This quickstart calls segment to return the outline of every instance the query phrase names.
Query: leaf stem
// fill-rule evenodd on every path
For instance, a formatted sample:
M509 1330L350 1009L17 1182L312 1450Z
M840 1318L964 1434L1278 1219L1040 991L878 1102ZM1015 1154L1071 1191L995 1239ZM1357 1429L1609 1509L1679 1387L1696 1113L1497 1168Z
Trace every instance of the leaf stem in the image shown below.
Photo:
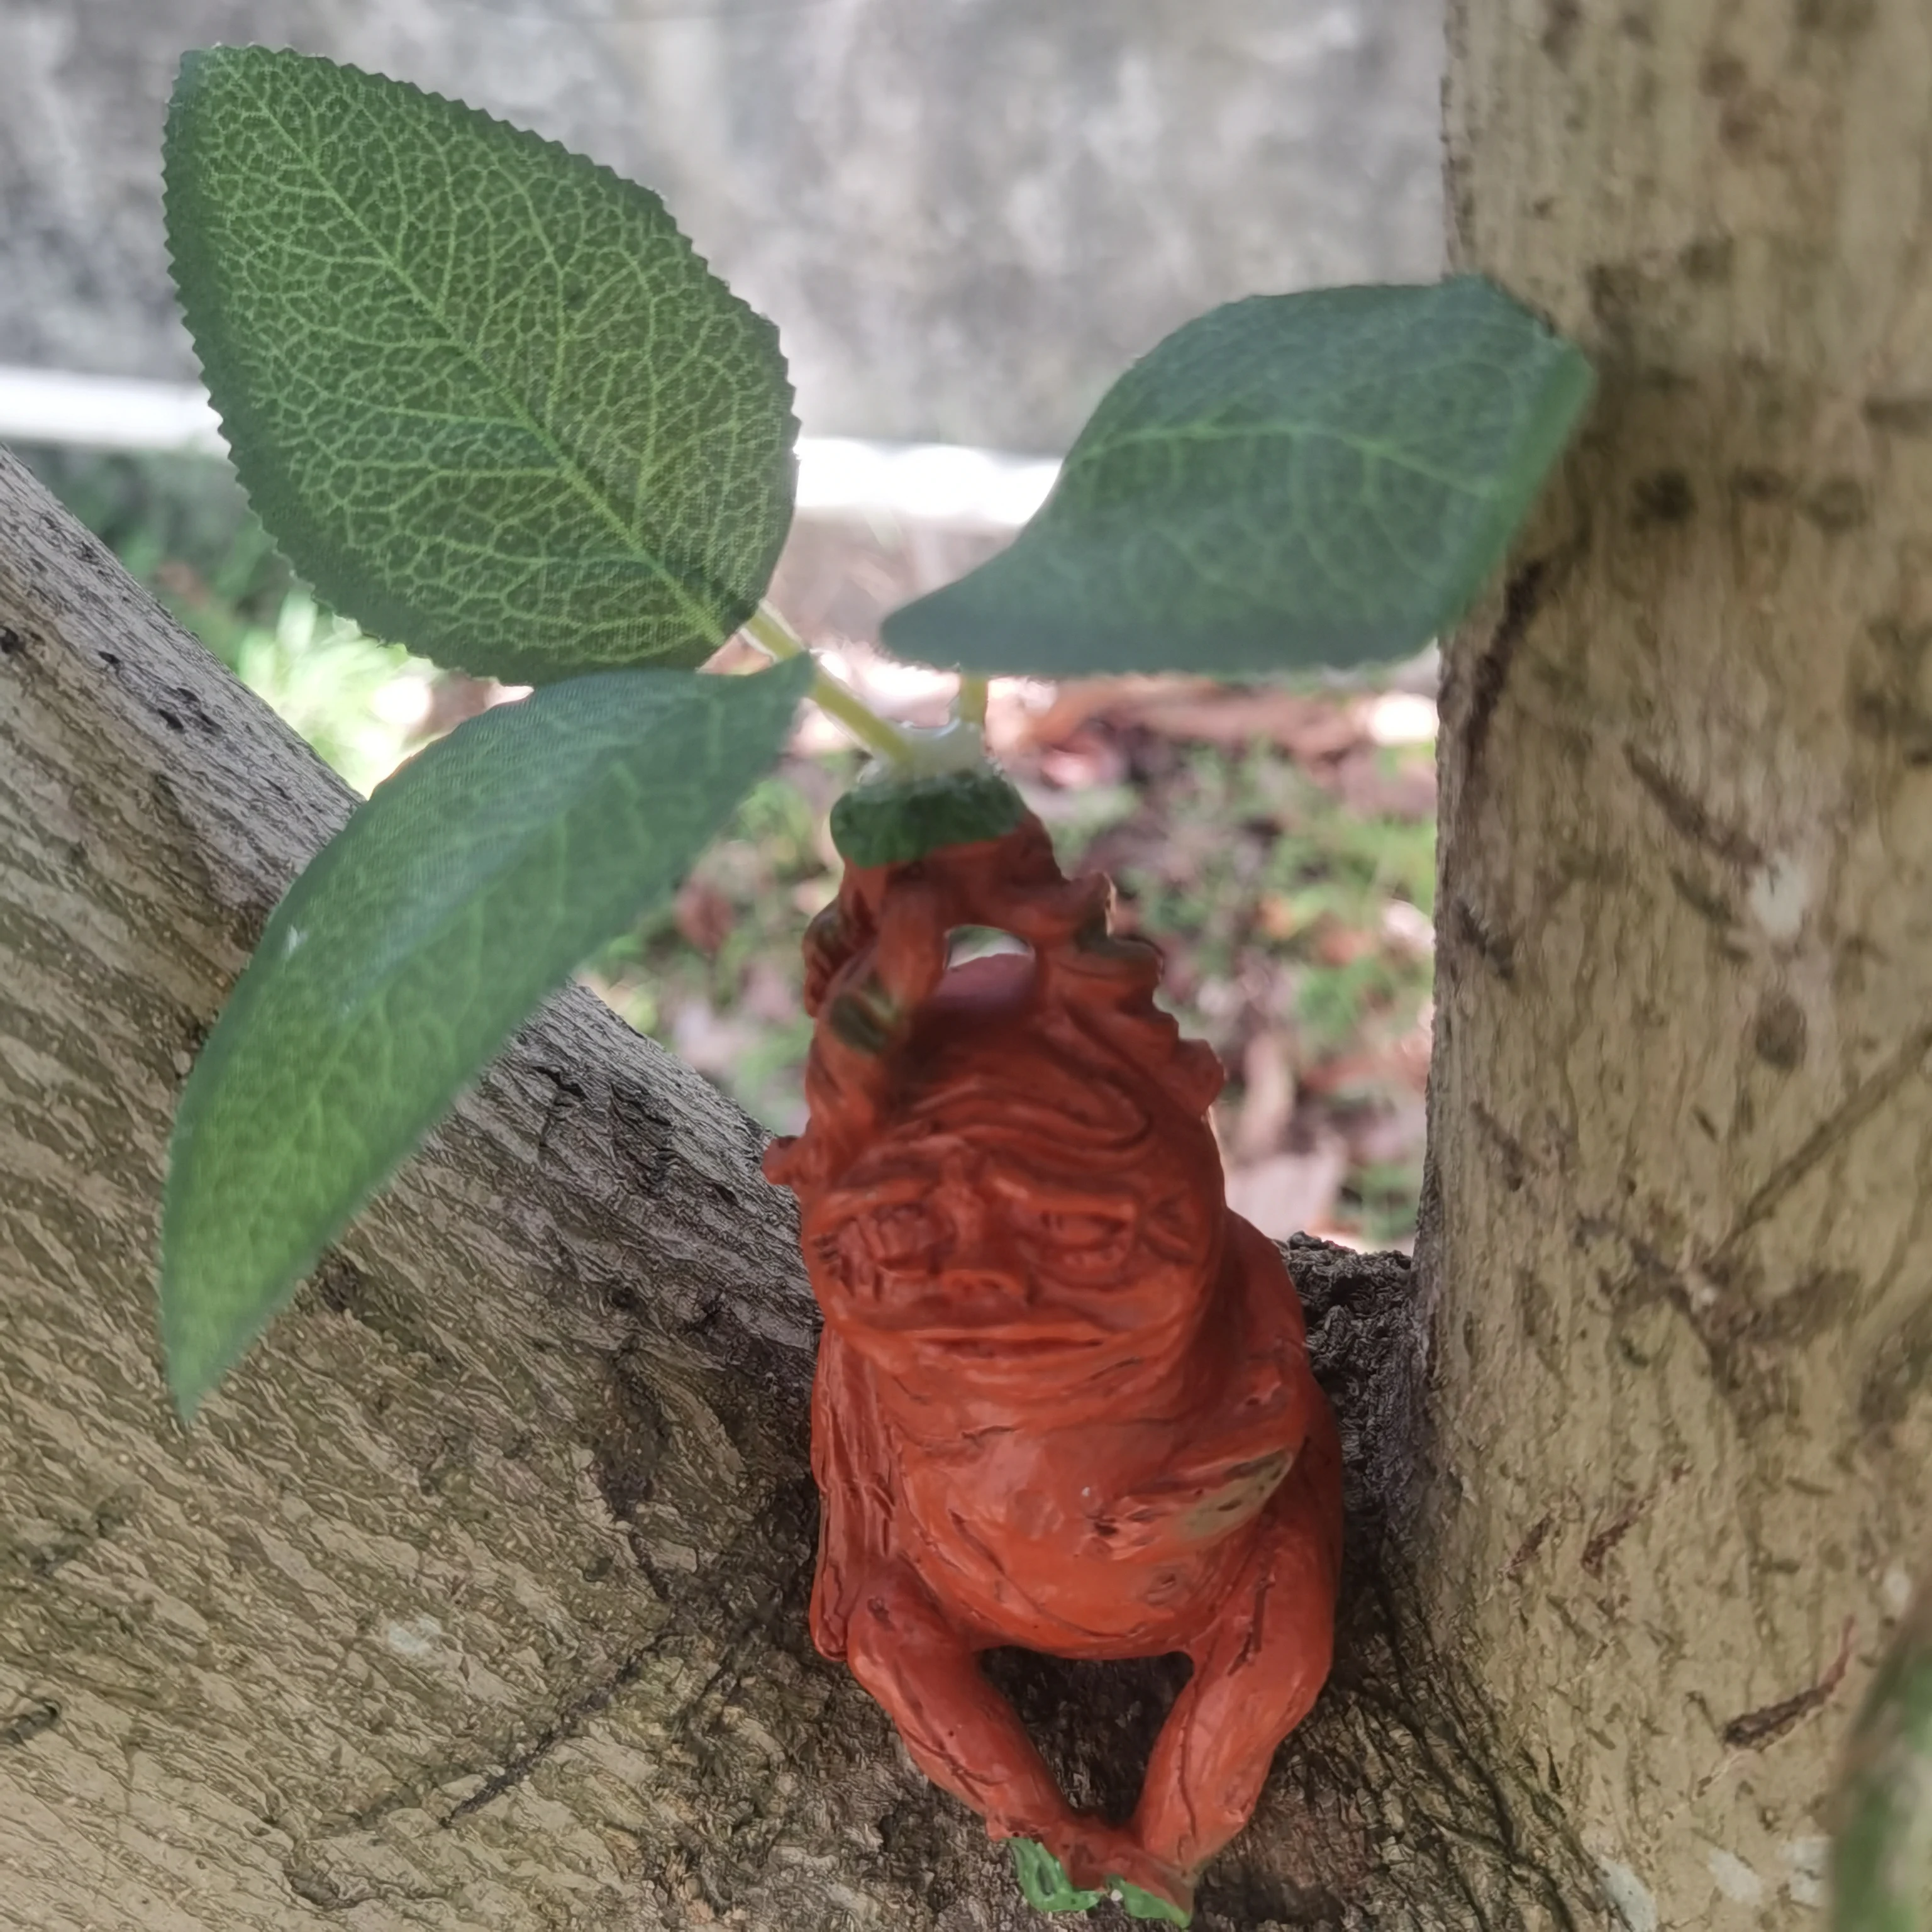
M961 722L984 728L987 714L988 679L985 674L962 674L955 701L954 715Z
M808 695L819 707L840 724L867 749L898 766L910 766L916 761L910 742L898 728L878 716L850 689L820 667ZM803 641L770 602L763 602L742 628L756 645L775 660L782 661L810 654Z

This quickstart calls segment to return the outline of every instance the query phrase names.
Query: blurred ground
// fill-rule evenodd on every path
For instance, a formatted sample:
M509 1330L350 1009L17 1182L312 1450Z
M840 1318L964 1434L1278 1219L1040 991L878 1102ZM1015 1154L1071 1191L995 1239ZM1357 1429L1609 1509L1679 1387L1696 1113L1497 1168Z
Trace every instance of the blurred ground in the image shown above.
M1121 924L1158 940L1167 958L1166 1001L1189 1030L1214 1044L1231 1074L1216 1114L1234 1205L1274 1236L1303 1230L1365 1246L1406 1245L1420 1182L1432 965L1435 712L1426 676L1387 688L1234 688L1185 680L1109 680L1060 686L996 681L988 722L992 751L1053 832L1064 865L1105 869L1118 886ZM368 640L292 584L219 463L20 452L141 578L356 787L365 791L411 751L504 694ZM802 1125L800 1071L809 1030L800 1006L799 944L806 920L832 896L837 874L826 814L860 762L826 719L809 711L780 768L753 791L674 902L590 962L584 977L636 1026L664 1041L777 1131ZM951 696L950 678L887 661L868 646L885 610L965 570L1003 539L986 535L818 523L800 525L780 567L772 600L879 711L912 722L939 722Z

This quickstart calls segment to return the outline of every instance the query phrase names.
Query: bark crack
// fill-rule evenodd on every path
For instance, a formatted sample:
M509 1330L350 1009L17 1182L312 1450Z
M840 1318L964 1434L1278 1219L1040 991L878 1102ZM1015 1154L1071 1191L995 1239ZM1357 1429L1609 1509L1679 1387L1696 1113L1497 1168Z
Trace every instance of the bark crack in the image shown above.
M50 1698L31 1696L16 1706L14 1714L0 1726L0 1750L22 1747L58 1725L62 1714L61 1706Z
M1766 1220L1798 1184L1894 1096L1932 1053L1932 1026L1925 1026L1909 1036L1876 1070L1858 1084L1748 1198L1712 1258L1712 1265L1720 1265L1732 1258L1746 1235Z
M1723 1726L1722 1742L1730 1748L1762 1750L1786 1735L1808 1715L1823 1707L1837 1690L1848 1669L1856 1625L1854 1619L1846 1618L1834 1660L1813 1684L1782 1700L1734 1718Z
M657 1645L656 1638L623 1659L607 1682L592 1688L565 1706L527 1748L512 1757L498 1770L488 1774L477 1790L458 1802L441 1822L446 1829L521 1784L559 1744L580 1733L590 1719L605 1710L621 1693L638 1682Z
M1686 840L1742 870L1761 866L1766 856L1762 846L1741 826L1726 822L1640 746L1627 741L1623 748L1626 765L1674 830Z

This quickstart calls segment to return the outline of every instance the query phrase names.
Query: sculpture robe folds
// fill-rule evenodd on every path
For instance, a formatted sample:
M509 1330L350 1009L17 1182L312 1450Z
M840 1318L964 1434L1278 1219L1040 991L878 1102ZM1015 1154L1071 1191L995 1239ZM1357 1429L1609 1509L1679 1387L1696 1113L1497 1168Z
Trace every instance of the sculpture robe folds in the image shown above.
M1340 1536L1340 1454L1331 1416L1309 1372L1300 1307L1276 1250L1228 1208L1207 1109L1222 1080L1218 1060L1154 1006L1159 954L1108 931L1106 881L1063 878L1036 819L999 838L941 848L910 863L848 871L838 898L808 933L806 1002L815 1019L807 1132L769 1150L766 1171L799 1196L806 1264L826 1318L814 1394L813 1464L823 1502L812 1635L887 1708L920 1768L982 1814L993 1835L1040 1840L1080 1887L1124 1879L1184 1910L1200 1867L1246 1822L1277 1744L1310 1706L1328 1671ZM1124 1828L1074 1812L976 1656L1007 1643L1073 1658L1187 1653L1195 1667L1156 1745L1134 1819ZM950 934L964 925L1000 928L1028 948L948 968Z

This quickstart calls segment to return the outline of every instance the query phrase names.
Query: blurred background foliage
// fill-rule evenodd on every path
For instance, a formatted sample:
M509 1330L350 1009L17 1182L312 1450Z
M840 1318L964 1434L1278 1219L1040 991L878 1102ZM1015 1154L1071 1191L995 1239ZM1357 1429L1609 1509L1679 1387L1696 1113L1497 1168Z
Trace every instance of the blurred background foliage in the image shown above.
M1120 924L1158 940L1167 957L1166 1002L1189 1030L1214 1045L1231 1076L1216 1113L1235 1205L1272 1235L1304 1229L1368 1246L1410 1241L1420 1180L1429 1034L1434 851L1432 680L1423 665L1380 689L1364 686L1226 687L1180 679L1110 679L1060 686L1000 680L988 725L994 752L1054 833L1064 864L1105 869L1117 884ZM158 597L355 788L364 794L412 751L510 692L435 668L360 633L295 583L218 460L27 448L19 452ZM802 929L836 887L826 816L860 761L824 718L806 717L781 767L753 791L675 900L587 963L582 976L633 1024L680 1054L776 1132L802 1125L801 1072L810 1031L800 1004ZM916 722L937 722L950 698L950 680L890 662L870 644L884 611L964 569L1002 539L989 533L898 528L877 521L800 521L780 568L774 599L880 710Z

